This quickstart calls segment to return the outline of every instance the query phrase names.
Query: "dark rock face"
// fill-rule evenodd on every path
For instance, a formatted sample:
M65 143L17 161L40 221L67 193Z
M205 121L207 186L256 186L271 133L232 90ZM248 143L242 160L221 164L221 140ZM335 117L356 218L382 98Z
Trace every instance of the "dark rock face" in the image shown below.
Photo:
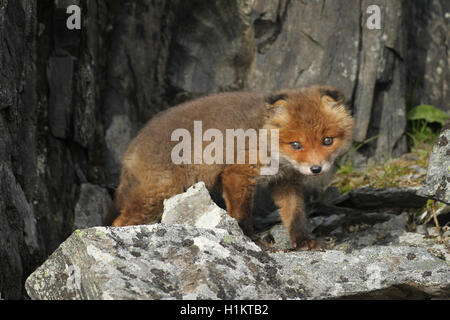
M112 1L86 0L53 2L0 0L0 257L0 295L6 299L23 297L23 279L72 232L84 193L81 186L88 184L99 188L97 203L101 207L107 190L112 194L118 182L120 158L130 140L148 119L158 112L184 100L214 92L233 90L273 91L281 88L315 84L328 84L338 87L346 94L358 123L356 138L358 142L374 136L379 138L361 149L365 157L390 155L405 152L405 98L416 87L415 102L427 102L443 108L449 99L448 22L449 3L445 0L408 2L378 1L322 1L306 2L289 0L223 1ZM82 30L69 30L65 27L68 4L79 4L82 14ZM380 5L382 13L382 30L367 30L368 4Z
M429 160L430 164L427 172L427 176L425 184L418 192L419 195L446 203L446 204L450 204L450 122L448 122L441 133L433 150Z
M418 188L410 187L408 188L395 188L377 189L365 188L352 190L348 195L348 199L346 199L339 204L345 206L347 205L352 208L363 209L397 208L418 208L423 207L426 203L426 198L416 195Z
M106 69L106 84L101 109L104 134L104 164L106 176L106 182L113 188L118 185L120 170L120 161L127 145L146 121L156 113L168 107L165 96L168 59L172 35L171 29L176 21L176 14L179 1L125 1L115 4L116 15L109 45L109 52L106 57L108 62Z
M450 92L448 84L450 80L450 47L448 44L450 41L450 1L431 0L429 1L419 1L413 6L409 5L409 2L405 1L405 8L410 21L415 21L409 25L407 32L407 39L409 47L414 49L408 51L406 62L408 66L415 66L407 69L408 86L407 91L409 97L412 105L426 104L430 104L448 111L450 110L450 106L448 102L450 97Z
M35 38L36 16L36 4L32 1L0 1L0 164L0 291L3 298L20 298L22 294L22 281L36 263L37 257L42 260L42 243L38 237L37 230L36 212L32 201L37 179L36 168L37 156L36 139L37 135L36 120L37 99L36 92L36 42Z

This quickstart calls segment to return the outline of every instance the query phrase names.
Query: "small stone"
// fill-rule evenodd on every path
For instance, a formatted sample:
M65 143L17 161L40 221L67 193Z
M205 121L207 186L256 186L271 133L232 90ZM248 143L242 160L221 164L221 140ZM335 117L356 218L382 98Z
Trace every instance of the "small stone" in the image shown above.
M226 230L232 234L237 234L242 235L242 231L235 219L228 215L226 211L216 205L212 199L203 181L199 182L192 186L184 193L176 195L164 201L164 210L161 222L167 224L180 224L194 226L200 228L204 228L213 229L217 228Z
M418 195L437 200L450 205L450 187L449 183L450 177L450 158L448 155L448 142L450 138L450 126L449 128L450 121L448 121L431 153L429 163L425 185L417 192Z

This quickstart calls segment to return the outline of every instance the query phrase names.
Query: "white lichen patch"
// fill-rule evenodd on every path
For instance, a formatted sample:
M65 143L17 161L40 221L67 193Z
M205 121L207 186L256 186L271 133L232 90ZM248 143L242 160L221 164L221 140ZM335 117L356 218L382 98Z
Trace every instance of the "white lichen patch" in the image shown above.
M194 244L202 251L207 251L211 252L221 258L226 258L230 256L230 251L218 243L206 237L202 236L194 238Z
M113 262L115 259L115 257L109 253L105 252L97 247L93 245L89 245L86 247L86 251L88 255L92 256L95 260L100 261L106 264Z
M200 216L195 223L195 226L201 228L214 228L219 225L223 218L224 211L220 208L216 206L215 206Z

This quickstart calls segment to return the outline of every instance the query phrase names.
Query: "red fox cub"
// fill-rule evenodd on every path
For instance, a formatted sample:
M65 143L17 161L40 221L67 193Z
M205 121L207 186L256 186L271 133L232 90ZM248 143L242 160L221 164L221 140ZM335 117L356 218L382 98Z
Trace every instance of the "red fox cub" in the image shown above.
M115 207L119 214L112 226L120 226L156 223L161 218L164 200L185 190L198 181L204 181L208 189L221 191L229 214L236 219L245 234L252 236L251 210L256 184L260 182L265 183L280 211L281 218L289 233L292 244L297 249L323 249L323 243L315 239L309 231L304 206L302 187L304 176L319 175L329 170L337 157L347 151L351 145L354 124L353 119L345 105L343 95L334 88L315 86L290 90L283 90L270 95L255 93L237 92L216 94L178 105L154 116L139 133L129 145L123 157L120 184L116 192ZM269 130L272 143L269 158L277 165L274 171L262 174L262 168L267 169L268 162L262 163L263 148L268 146L262 143L253 148L234 146L228 139L231 128L235 130L231 140L245 132L244 141L254 142L250 134ZM251 154L245 156L245 161L239 161L239 151L257 152L256 161L249 161ZM184 147L180 148L180 137L194 136L194 141L183 141ZM199 129L207 131L199 137ZM209 153L215 161L204 157Z

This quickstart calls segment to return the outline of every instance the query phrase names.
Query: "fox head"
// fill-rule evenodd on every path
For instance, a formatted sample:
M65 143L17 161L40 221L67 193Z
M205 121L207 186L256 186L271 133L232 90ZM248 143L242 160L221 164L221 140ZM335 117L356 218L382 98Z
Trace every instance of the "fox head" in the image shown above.
M284 90L268 96L266 100L268 111L268 116L265 128L278 129L279 133L279 151L280 161L287 162L303 175L317 175L328 171L336 158L346 152L351 147L354 123L353 119L344 103L344 95L332 87L316 86L315 87L303 88L292 90Z

